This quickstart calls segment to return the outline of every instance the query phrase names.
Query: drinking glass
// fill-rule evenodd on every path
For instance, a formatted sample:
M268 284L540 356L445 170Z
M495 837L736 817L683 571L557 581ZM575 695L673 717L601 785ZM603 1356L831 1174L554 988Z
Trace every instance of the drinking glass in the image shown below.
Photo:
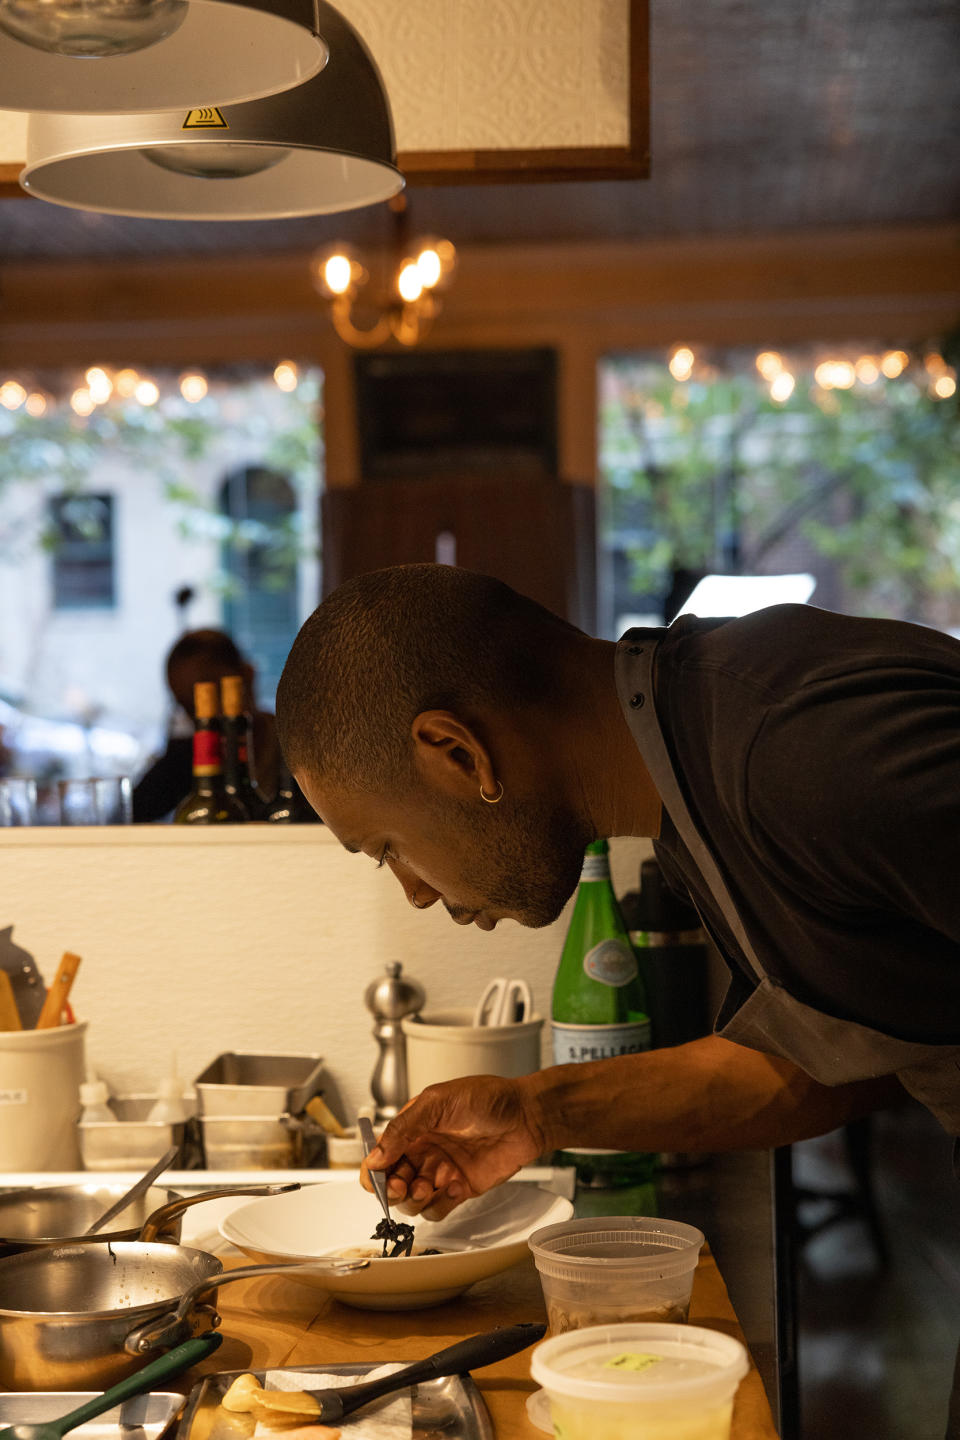
M129 775L109 778L97 778L93 781L96 791L96 803L99 819L98 823L106 825L132 824L132 783Z
M132 820L132 790L130 777L67 779L57 782L61 825L103 825L130 824Z
M32 826L37 824L37 788L35 779L22 777L2 777L0 781L0 826Z

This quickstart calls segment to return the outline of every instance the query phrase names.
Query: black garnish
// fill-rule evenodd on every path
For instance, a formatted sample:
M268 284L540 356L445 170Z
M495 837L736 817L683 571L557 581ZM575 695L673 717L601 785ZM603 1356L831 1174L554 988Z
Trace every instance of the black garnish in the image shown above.
M372 1239L382 1240L382 1258L391 1258L399 1256L409 1256L412 1251L414 1236L413 1226L385 1218L378 1223Z

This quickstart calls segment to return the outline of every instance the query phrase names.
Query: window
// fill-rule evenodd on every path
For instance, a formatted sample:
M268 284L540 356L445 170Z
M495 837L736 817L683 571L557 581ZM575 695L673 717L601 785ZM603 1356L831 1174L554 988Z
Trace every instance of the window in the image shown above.
M94 493L57 495L50 500L50 525L52 552L53 605L56 610L115 608L116 602L114 540L114 496Z

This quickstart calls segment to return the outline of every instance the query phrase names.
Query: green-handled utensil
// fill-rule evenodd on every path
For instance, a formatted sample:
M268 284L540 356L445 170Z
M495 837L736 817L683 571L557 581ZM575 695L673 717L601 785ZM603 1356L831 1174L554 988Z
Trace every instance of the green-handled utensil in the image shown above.
M157 1383L165 1381L211 1354L221 1345L223 1336L216 1333L208 1333L184 1342L101 1394L59 1418L42 1422L22 1422L0 1429L0 1440L58 1440L69 1431L134 1396L150 1391Z

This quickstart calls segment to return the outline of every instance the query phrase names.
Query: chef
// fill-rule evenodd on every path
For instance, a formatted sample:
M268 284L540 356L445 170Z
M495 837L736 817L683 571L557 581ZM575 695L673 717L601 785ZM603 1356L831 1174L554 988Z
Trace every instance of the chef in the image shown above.
M490 930L505 918L538 927L554 922L578 881L585 844L599 836L648 836L671 884L688 891L731 973L713 1035L673 1048L547 1070L513 1080L475 1076L426 1089L386 1130L369 1163L389 1173L389 1194L412 1211L438 1217L551 1149L582 1145L660 1152L769 1147L821 1134L909 1092L927 1106L951 1135L960 1135L960 642L937 631L901 622L846 617L807 606L780 605L729 621L682 616L667 630L632 630L617 643L592 638L497 581L452 567L415 564L361 575L335 590L306 622L292 648L277 693L277 717L284 754L309 801L346 847L391 870L416 909L442 903L455 921Z

